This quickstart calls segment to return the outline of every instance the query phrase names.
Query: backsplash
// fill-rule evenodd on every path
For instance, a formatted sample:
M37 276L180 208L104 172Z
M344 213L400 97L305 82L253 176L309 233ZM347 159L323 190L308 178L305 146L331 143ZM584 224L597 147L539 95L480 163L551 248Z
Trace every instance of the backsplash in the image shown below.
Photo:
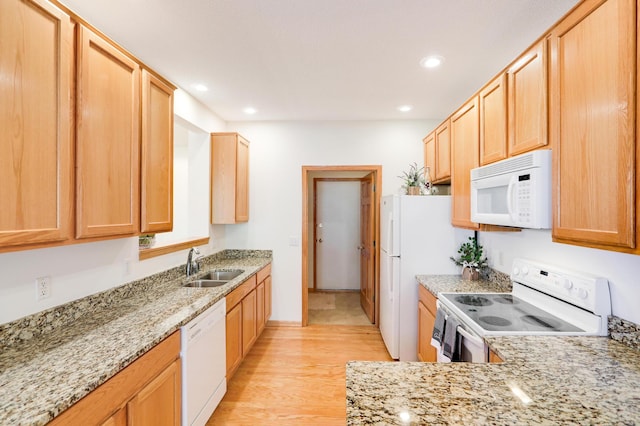
M640 325L634 323L615 316L610 316L608 322L608 328L611 338L635 349L640 350Z
M185 265L181 265L126 284L70 302L53 308L42 311L11 322L0 325L0 350L4 350L10 346L39 337L72 323L86 314L109 308L114 302L131 297L132 295L147 291L159 283L178 279L185 275ZM202 265L208 265L223 259L237 259L245 257L270 257L272 252L268 250L223 250L202 259Z

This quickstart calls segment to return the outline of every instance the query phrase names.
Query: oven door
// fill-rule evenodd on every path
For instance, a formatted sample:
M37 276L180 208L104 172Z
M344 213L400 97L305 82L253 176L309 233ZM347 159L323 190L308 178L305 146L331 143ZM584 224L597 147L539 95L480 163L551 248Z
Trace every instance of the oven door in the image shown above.
M486 363L489 361L489 355L488 347L482 338L464 327L462 322L459 317L455 317L461 325L457 327L458 339L458 352L461 362ZM437 309L442 310L445 314L445 319L452 315L448 309L437 299ZM446 358L444 357L441 350L437 350L437 362L451 362Z

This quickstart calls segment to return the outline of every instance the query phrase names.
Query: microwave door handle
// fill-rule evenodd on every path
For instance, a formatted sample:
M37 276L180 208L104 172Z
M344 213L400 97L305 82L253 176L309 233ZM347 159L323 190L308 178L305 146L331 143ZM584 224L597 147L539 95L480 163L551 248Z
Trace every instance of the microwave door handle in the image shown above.
M513 222L516 222L516 218L514 214L513 207L514 192L516 183L516 177L512 176L510 179L507 190L507 204L508 212L510 217Z

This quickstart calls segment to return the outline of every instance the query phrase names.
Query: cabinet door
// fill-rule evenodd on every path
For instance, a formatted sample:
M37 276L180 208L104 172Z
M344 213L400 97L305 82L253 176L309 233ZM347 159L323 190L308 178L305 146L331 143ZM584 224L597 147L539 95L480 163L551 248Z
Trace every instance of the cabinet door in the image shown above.
M507 158L507 102L506 75L503 74L487 85L479 94L480 128L480 164L484 165Z
M0 5L0 148L0 198L2 205L0 209L0 247L43 242L66 240L72 235L72 188L73 170L71 89L73 80L73 28L69 16L45 1L1 0Z
M451 177L451 144L450 121L446 120L435 130L436 158L436 175L435 177L437 182L447 182Z
M265 325L265 285L264 281L259 283L256 289L256 321L257 335L259 336L263 330Z
M137 233L139 228L139 92L140 88L138 64L112 45L85 27L79 25L78 42L77 88L76 191L76 238L83 238Z
M423 139L424 147L424 162L425 166L429 171L429 182L435 182L436 164L436 157L435 136L435 132L428 135L428 136Z
M471 229L478 229L478 224L470 221L470 170L479 166L479 126L478 97L476 96L454 114L451 119L453 158L453 169L451 190L452 194L452 222L454 226Z
M255 289L248 293L242 301L242 349L245 356L249 351L257 337L257 293Z
M226 313L226 364L227 380L230 379L242 360L243 353L242 350L242 303L239 303Z
M179 426L181 418L181 377L180 358L171 364L152 381L141 390L138 393L127 405L128 421L128 426Z
M100 426L127 426L127 411L125 406L107 419L104 422L100 423Z
M248 141L238 135L237 150L236 188L235 213L235 222L247 222L249 218L249 145Z
M173 88L146 70L142 70L142 117L141 148L141 232L158 232L171 231L173 226Z
M636 247L635 200L637 185L636 130L636 2L632 0L609 0L602 2L589 1L583 3L552 31L550 38L550 103L551 107L550 124L553 151L554 184L553 199L553 239L629 249Z
M265 280L265 325L271 316L272 310L272 283L271 276L268 276Z
M508 71L508 91L509 155L512 156L538 148L542 147L547 145L547 68L544 40L543 40L520 57Z
M431 344L431 340L435 319L435 318L422 302L418 302L418 307L418 360L425 362L436 362L437 358L436 349Z
M249 143L237 133L212 133L211 138L211 224L231 224L247 221L249 205L248 196L248 187Z

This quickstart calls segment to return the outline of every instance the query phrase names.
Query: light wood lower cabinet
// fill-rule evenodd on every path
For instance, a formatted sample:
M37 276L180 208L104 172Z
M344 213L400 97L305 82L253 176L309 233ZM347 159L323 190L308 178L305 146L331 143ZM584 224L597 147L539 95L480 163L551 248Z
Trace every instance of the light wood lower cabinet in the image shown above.
M233 374L242 361L243 357L242 332L242 303L239 303L230 309L227 307L226 322L226 374L227 380L230 379Z
M422 286L420 284L419 289L418 316L418 360L425 362L437 362L437 356L436 348L431 345L431 340L437 308L436 303L437 298Z
M83 425L96 424L113 426L127 425L134 426L143 425L180 426L181 408L181 367L179 355L180 351L180 332L178 331L168 337L138 359L55 418L49 424L54 426L61 425Z
M271 265L267 265L226 296L226 304L227 308L226 321L226 377L229 381L264 329L266 322L271 314Z

